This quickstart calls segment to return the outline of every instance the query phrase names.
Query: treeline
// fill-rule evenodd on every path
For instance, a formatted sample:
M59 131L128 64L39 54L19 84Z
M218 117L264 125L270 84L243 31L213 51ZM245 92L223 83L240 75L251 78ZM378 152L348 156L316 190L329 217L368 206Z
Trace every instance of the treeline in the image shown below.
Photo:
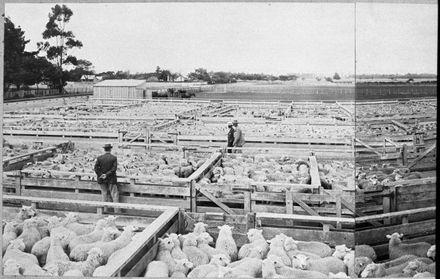
M49 14L45 29L42 33L42 41L37 43L36 51L25 51L26 46L29 42L25 37L25 33L20 26L15 26L11 19L6 17L4 25L5 29L4 46L4 89L6 93L14 85L17 90L36 84L44 84L51 88L57 88L61 94L67 81L79 80L82 75L93 74L92 66L91 62L83 59L79 59L72 55L72 50L83 46L82 42L76 39L72 31L67 30L66 26L70 19L73 13L66 5L55 5Z
M437 78L437 74L422 73L418 74L414 73L408 73L403 75L401 74L365 74L357 75L358 80L359 79L403 79L430 79Z

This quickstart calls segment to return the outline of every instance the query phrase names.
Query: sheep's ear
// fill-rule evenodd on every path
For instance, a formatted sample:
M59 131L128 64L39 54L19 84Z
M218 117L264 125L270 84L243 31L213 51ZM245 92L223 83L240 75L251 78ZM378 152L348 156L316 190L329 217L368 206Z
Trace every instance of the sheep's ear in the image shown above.
M385 236L389 239L391 239L391 235L387 235Z
M188 268L193 268L194 266L194 264L192 262L188 261L187 260L186 265Z
M351 248L347 248L346 246L345 250L346 252L350 252L352 249Z
M221 229L221 226L219 226L216 228Z
M399 237L402 238L404 235L405 234L400 233Z
M267 240L267 244L268 242L270 244L272 240Z

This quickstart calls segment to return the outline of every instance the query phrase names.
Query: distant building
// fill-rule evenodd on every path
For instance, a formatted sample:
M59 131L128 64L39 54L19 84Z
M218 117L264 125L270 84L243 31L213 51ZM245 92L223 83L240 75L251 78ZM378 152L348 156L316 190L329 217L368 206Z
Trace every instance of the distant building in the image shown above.
M144 80L124 79L126 80L105 80L94 84L93 89L93 97L96 98L126 99L152 99L152 94L151 90L147 90L146 85L146 81Z
M188 80L187 78L181 75L179 75L172 81L177 82L184 82Z

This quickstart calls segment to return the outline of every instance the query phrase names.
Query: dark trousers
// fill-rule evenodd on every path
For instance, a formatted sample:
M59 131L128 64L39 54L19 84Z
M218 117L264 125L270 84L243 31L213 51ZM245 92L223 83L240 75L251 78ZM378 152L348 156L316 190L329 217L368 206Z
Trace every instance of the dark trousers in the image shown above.
M233 148L232 144L233 143L227 145L228 150L227 148L227 153L232 153L232 146Z
M103 184L99 184L101 188L102 197L102 201L105 202L114 202L118 203L119 201L119 193L118 189L117 184L101 183ZM121 213L121 210L116 208L114 210L115 213Z

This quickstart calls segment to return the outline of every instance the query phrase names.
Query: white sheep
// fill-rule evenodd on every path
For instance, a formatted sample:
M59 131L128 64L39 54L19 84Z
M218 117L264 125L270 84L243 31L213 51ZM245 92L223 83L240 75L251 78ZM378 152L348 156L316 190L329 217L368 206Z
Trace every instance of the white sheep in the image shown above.
M192 269L194 266L188 259L176 259L176 264L174 270L174 271L171 275L171 277L186 277L186 276L191 268ZM184 276L181 276L182 275Z
M335 274L331 272L329 274L329 278L352 278L346 274L347 273L341 272Z
M32 246L31 254L35 255L38 259L41 266L44 266L46 262L46 259L48 251L50 247L51 242L51 238L48 236L35 243L33 247Z
M435 259L435 246L437 245L432 245L427 252L427 257L432 258L434 261Z
M171 254L174 259L187 259L187 258L186 254L182 251L181 246L181 244L178 235L174 233L169 234L169 238L173 241L174 245L174 246L171 251Z
M269 250L268 254L267 252L267 257L272 256L276 256L280 258L285 266L292 266L292 261L288 255L284 248L284 238L278 235L272 239L267 241L270 243Z
M71 250L69 255L70 259L74 260L75 261L85 261L87 258L87 253L93 248L97 247L102 244L105 243L112 241L119 235L119 231L113 228L104 228L104 233L100 241L95 242L91 243L81 244L77 245L73 250Z
M18 276L22 275L22 272L23 270L20 264L14 259L11 258L4 262L3 269L3 275L8 276Z
M222 251L229 256L232 261L236 260L237 258L237 246L233 237L232 234L233 227L232 227L228 225L223 225L218 227L219 229L219 234L217 239L215 248L218 250Z
M207 232L206 229L208 226L208 225L202 222L198 222L194 224L194 226L193 233L197 235L199 235L203 233Z
M74 249L77 245L81 244L92 243L100 240L102 237L104 233L104 228L109 227L108 223L106 219L102 219L98 220L95 227L93 231L87 234L82 235L78 235L72 239L69 243L69 249L70 251Z
M262 271L262 261L261 259L253 258L244 258L244 259L234 262L227 266L232 268L232 270L225 275L225 278L257 278L261 277Z
M351 251L351 249L345 246L347 245L343 244L341 245L337 245L335 246L335 250L332 255L332 256L337 258L343 260L347 253Z
M224 278L232 269L233 268L220 266L217 270L211 272L206 275L205 278Z
M423 272L421 273L417 273L412 277L415 278L427 278L431 277L434 278L435 276L435 274L433 273L427 272Z
M281 276L276 273L275 266L273 262L268 259L264 259L262 262L262 278L266 279L273 278L281 278Z
M343 261L345 265L347 270L347 274L351 277L357 277L356 273L355 272L355 255L354 251L349 251L344 257Z
M74 269L66 271L63 275L63 277L84 277L84 275L80 270L76 269Z
M377 257L375 250L370 246L368 245L356 245L355 248L355 253L356 257L368 257L373 261L375 261Z
M162 261L152 261L148 264L144 277L158 278L162 278L165 277L165 278L169 277L169 273L170 273L168 265L164 262Z
M414 276L416 273L427 272L434 273L435 275L435 263L430 264L426 264L426 263L417 259L411 261L404 267L402 271L405 276L410 277Z
M211 260L212 257L217 254L224 254L226 253L208 245L211 243L213 243L213 239L212 236L205 232L203 233L201 233L197 238L197 248L198 248L208 255L209 260ZM172 253L174 251L173 249Z
M316 271L302 270L294 268L287 267L279 257L274 255L271 255L266 258L270 261L271 261L275 268L277 275L278 273L281 277L290 278L311 278L324 279L329 278L324 274Z
M197 248L197 236L195 235L188 235L185 239L184 241L182 250L186 255L189 261L193 263L194 267L210 263L209 262L209 256L204 252L201 249Z
M371 263L367 265L361 274L361 277L366 278L374 278L390 276L396 276L401 277L402 273L409 263L404 262L398 265L387 268L386 268L384 264Z
M303 251L318 255L323 258L326 257L331 256L333 252L331 248L326 244L321 242L313 241L295 241L295 243L300 251Z
M209 264L199 265L201 266L196 267L188 274L188 278L202 278L208 275L209 274L217 271L219 267L224 267L231 263L229 257L223 254L218 254L213 256Z
M81 235L88 234L93 231L95 226L90 224L82 224L78 222L79 218L78 217L78 213L72 212L68 212L70 213L67 213L65 218L62 222L63 226L72 231L76 233L76 235L80 236Z
M76 233L64 227L60 218L56 216L53 216L48 219L48 227L51 236L54 235L62 235L62 244L63 248L66 248L72 239L73 239L77 236Z
M257 257L261 254L261 259L265 258L269 249L269 245L265 239L262 233L262 230L255 229L251 229L247 232L247 236L248 238L250 243L245 244L239 249L238 254L238 259L243 259L243 258L252 256L253 257ZM254 250L259 248L261 251L261 253L251 253Z
M22 239L16 239L11 241L4 255L3 256L3 263L4 263L9 259L13 259L16 261L23 267L27 265L35 264L38 265L38 260L35 255L30 254L24 252L25 246L25 245Z
M354 262L354 272L356 276L354 277L360 277L361 275L361 274L366 267L367 266L372 263L372 260L370 258L366 257L355 257Z
M389 259L395 259L401 256L409 254L415 255L421 257L427 257L427 251L431 248L431 244L424 242L411 243L409 244L402 243L401 239L404 234L394 233L390 235L385 236L389 239Z
M341 272L346 273L346 267L343 261L335 257L331 256L318 259L311 259L307 256L301 254L296 256L300 263L300 269L304 270L317 271L327 275L331 272L335 274Z
M284 241L284 248L287 254L291 260L292 262L292 267L296 267L294 265L294 261L296 266L297 262L297 258L296 260L295 256L301 254L308 256L312 259L317 259L321 258L320 256L309 252L303 251L298 250L298 248L294 239L290 237L286 237Z
M386 268L387 268L399 265L403 263L406 263L419 257L415 256L416 255L404 255L400 257L399 258L387 261L383 263L385 267ZM372 262L371 260L370 263Z
M41 239L41 235L37 227L38 226L37 222L33 219L26 219L23 224L23 229L22 233L17 238L22 239L25 244L25 252L26 252L30 253L32 249L32 246Z
M17 238L17 233L16 231L18 223L15 221L11 221L6 224L3 231L2 251L2 255L5 253L6 249L11 241ZM11 262L10 266L13 266Z
M70 270L76 270L74 269L80 270L84 277L88 277L92 276L96 268L101 265L103 255L103 251L99 248L92 248L88 253L86 261L75 262L71 261L56 261L55 263L58 267L58 273L61 277L66 272Z
M58 261L64 261L68 262L70 260L68 256L65 252L62 246L62 242L63 236L61 235L53 235L50 237L51 243L50 241L50 246L47 253L46 260L46 265L57 262Z
M168 276L173 273L176 265L177 264L174 258L172 257L171 252L174 246L174 243L172 239L168 237L169 238L159 239L159 245L156 257L156 261L161 261L166 263L169 272Z

